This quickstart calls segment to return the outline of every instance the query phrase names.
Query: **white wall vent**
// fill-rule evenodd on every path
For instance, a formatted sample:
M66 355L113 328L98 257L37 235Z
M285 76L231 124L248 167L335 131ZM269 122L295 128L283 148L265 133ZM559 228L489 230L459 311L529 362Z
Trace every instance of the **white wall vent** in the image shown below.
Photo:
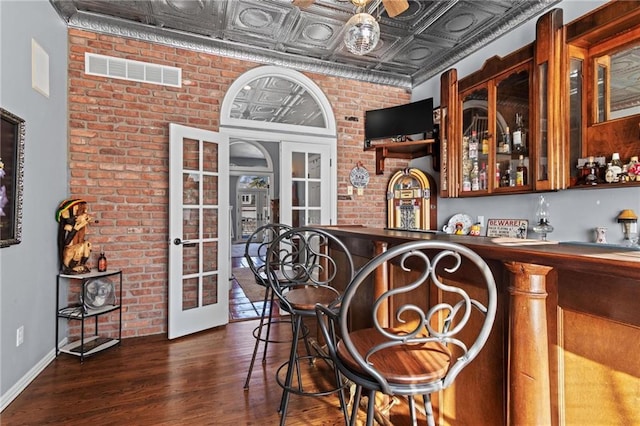
M85 74L94 75L156 84L175 87L181 87L181 68L165 66L138 61L112 57L90 53L85 53Z

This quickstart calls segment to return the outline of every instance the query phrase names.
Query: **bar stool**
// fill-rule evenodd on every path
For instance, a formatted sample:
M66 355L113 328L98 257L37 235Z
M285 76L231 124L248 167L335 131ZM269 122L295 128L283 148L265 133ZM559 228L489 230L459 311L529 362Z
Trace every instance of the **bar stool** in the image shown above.
M293 323L293 334L289 359L277 369L276 380L283 390L279 411L281 418L280 425L285 424L288 405L291 394L306 396L324 396L337 393L340 400L340 406L346 417L346 408L343 379L328 355L317 341L304 340L306 347L306 354L302 355L297 352L300 333L304 330L304 318L316 318L315 307L318 303L328 309L335 309L340 303L342 289L351 281L355 270L353 260L349 251L343 242L324 230L306 227L292 229L280 234L269 247L267 258L272 260L266 268L268 283L278 299L282 309L291 315ZM322 360L332 369L334 382L329 389L310 389L304 382L301 364L307 360L313 367L317 360ZM341 257L340 270L332 255L337 254Z
M266 363L266 356L269 343L290 343L289 339L284 340L280 339L271 339L271 326L275 324L286 323L291 323L291 318L273 318L273 313L275 296L267 282L267 277L265 271L266 265L267 253L269 246L276 238L280 233L292 229L288 225L277 223L271 223L258 227L250 236L245 243L244 257L254 276L256 284L265 288L262 310L259 323L252 333L255 340L254 348L249 368L243 389L248 390L260 343L264 343L262 363ZM301 338L305 338L308 334L308 329L303 330Z
M460 373L478 354L488 339L496 315L497 295L494 277L486 262L473 251L459 244L428 240L400 244L372 259L360 269L344 293L339 308L333 310L319 304L315 306L319 324L327 345L328 352L341 373L355 384L356 388L350 424L355 426L362 393L365 389L368 400L366 425L372 425L375 413L375 393L380 392L389 396L398 395L407 397L412 423L417 424L414 396L422 396L427 423L431 426L435 424L430 395L449 387ZM353 302L364 297L359 290L366 290L378 268L385 264L393 266L394 287L374 297L370 328L352 330L348 321ZM458 283L473 281L472 289L477 298L472 298Z

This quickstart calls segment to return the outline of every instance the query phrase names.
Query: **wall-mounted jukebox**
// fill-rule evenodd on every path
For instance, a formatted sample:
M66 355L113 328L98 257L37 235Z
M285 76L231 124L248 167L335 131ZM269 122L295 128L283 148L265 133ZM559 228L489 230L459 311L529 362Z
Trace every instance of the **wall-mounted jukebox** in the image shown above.
M387 194L388 207L387 212L387 227L391 229L424 231L437 229L437 193L434 179L417 168L406 168L395 173L391 178L388 185Z

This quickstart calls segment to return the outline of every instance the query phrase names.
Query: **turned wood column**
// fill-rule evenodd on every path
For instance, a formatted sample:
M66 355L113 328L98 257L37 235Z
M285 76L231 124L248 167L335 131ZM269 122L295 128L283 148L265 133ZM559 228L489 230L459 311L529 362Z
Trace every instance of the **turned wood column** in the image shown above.
M551 425L551 409L549 371L549 356L546 305L546 276L552 269L551 267L515 262L506 262L505 266L511 273L511 283L509 287L510 301L508 341L508 364L507 425Z
M375 270L373 288L374 300L376 299L389 289L389 269L386 261ZM389 309L388 302L381 304L376 316L379 323L384 327L388 327L390 322L389 315ZM387 251L388 244L380 241L374 241L374 257L378 256Z

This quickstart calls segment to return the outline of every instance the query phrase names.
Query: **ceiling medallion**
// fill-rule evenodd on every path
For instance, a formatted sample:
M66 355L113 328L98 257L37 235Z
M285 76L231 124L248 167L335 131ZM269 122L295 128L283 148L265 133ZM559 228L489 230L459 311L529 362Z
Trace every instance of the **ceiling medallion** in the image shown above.
M265 11L255 8L247 8L240 13L239 17L239 21L247 27L257 29L265 28L272 24L273 20L272 16Z
M333 33L332 28L328 25L320 23L308 25L303 31L303 35L307 38L314 41L319 42L327 41L332 37Z

